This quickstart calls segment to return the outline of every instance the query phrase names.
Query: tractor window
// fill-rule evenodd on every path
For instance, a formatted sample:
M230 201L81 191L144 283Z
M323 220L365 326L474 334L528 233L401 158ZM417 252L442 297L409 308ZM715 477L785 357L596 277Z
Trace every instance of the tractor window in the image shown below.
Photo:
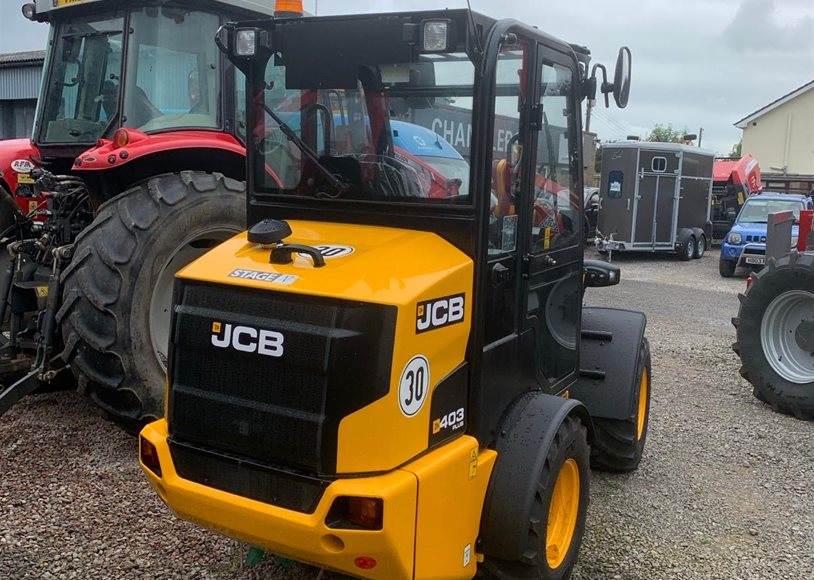
M119 14L106 14L69 20L61 25L55 37L54 52L49 59L52 69L47 84L43 86L44 98L43 116L40 126L40 141L44 143L83 143L92 144L102 136L107 126L115 118L118 108L118 90L121 72L123 17Z
M249 131L254 153L265 163L254 163L258 195L276 193L334 199L466 204L470 202L470 154L474 67L464 54L421 56L417 62L357 66L355 80L344 79L343 86L332 88L330 75L323 79L289 70L282 64L284 53L280 59L272 58L268 63L263 93L254 97L254 129Z
M520 191L523 144L519 138L520 114L526 102L525 85L528 69L527 65L528 55L527 43L523 42L513 46L506 46L498 56L496 77L495 120L495 129L493 138L492 167L492 212L490 223L489 254L494 255L515 251L517 242L518 213L517 204Z
M215 43L211 41L219 26L219 19L216 15L188 9L168 6L155 6L132 11L132 37L128 52L127 74L123 125L147 132L162 131L180 128L220 128L220 59Z
M575 113L573 106L572 70L552 62L544 61L541 73L540 102L542 106L542 123L537 140L537 151L532 228L532 237L535 251L546 251L578 243L581 220L582 195L578 191L578 182L576 174L578 138Z

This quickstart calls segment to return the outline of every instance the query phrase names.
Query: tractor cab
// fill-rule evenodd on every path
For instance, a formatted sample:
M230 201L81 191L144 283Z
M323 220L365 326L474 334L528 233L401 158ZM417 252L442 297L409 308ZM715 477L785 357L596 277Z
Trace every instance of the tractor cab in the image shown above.
M197 2L194 7L176 2L126 2L122 0L40 0L22 7L26 18L51 24L41 97L32 140L46 158L63 157L71 164L77 155L95 145L100 138L111 139L118 129L125 128L149 134L182 130L198 130L234 132L245 122L235 110L236 93L234 69L220 54L214 44L206 41L225 21L273 13L273 8L244 0Z
M639 463L646 433L650 372L643 314L582 307L583 287L618 283L617 268L583 263L581 102L596 97L596 77L589 72L589 53L515 21L497 20L464 9L408 13L292 18L229 24L219 30L216 44L246 76L248 231L218 246L177 274L173 297L166 417L143 428L140 441L140 462L162 499L183 517L288 557L368 578L472 578L485 565L502 578L565 577L575 561L585 517L591 448L600 466L629 471ZM615 79L600 86L626 105L631 55L622 50ZM598 440L602 420L613 434Z

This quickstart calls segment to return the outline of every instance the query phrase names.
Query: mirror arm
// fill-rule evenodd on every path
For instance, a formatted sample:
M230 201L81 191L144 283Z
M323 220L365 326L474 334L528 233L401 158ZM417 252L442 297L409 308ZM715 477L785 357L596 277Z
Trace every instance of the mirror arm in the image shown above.
M606 108L609 108L609 95L613 90L614 86L613 83L608 83L607 76L607 69L602 63L595 63L592 69L591 78L593 83L594 99L595 99L597 79L596 78L598 68L602 73L602 78L601 91L603 94Z

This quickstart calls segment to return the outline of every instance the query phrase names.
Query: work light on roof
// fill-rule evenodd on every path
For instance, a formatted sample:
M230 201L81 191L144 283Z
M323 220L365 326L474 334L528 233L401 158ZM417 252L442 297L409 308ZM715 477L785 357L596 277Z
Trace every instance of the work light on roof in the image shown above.
M36 13L36 7L34 3L27 3L22 6L22 12L25 18L29 20L34 20Z
M256 55L257 45L257 29L238 29L236 33L235 54L238 56L250 57Z
M451 42L450 33L450 20L428 20L423 22L422 41L422 51L427 52L444 52L449 50Z

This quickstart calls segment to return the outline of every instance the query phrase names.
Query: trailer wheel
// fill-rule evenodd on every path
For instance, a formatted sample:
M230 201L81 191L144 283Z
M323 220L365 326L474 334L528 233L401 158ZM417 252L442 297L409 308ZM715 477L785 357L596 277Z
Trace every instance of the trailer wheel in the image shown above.
M695 245L693 258L698 259L702 258L705 254L707 243L706 245L706 240L705 236L701 235L697 238L697 242Z
M519 560L511 562L486 557L486 572L501 580L564 580L570 578L578 553L584 531L589 498L590 464L586 428L578 418L572 415L566 418L560 426L548 451L539 480L528 522L526 543Z
M694 235L690 235L683 241L679 247L678 254L679 258L683 261L687 261L691 260L694 256L696 248L696 243Z
M73 261L63 275L64 286L63 303L57 315L65 346L62 357L70 364L80 389L115 420L129 429L135 429L145 422L163 416L166 362L174 272L245 227L244 184L218 174L184 172L156 177L127 191L100 207L95 220L77 239Z
M732 347L740 357L742 365L739 373L754 387L754 395L777 411L808 420L814 420L814 255L793 253L778 260L769 259L767 267L752 276L753 283L744 296L739 296L741 303L738 315L733 321L737 334L737 341Z
M641 461L648 431L651 394L651 356L648 338L643 338L639 350L636 376L638 381L632 386L634 390L633 407L628 418L623 420L594 417L596 436L591 448L591 466L599 470L618 472L627 472L635 470Z
M722 277L729 278L734 276L738 262L729 260L719 259L719 272Z

